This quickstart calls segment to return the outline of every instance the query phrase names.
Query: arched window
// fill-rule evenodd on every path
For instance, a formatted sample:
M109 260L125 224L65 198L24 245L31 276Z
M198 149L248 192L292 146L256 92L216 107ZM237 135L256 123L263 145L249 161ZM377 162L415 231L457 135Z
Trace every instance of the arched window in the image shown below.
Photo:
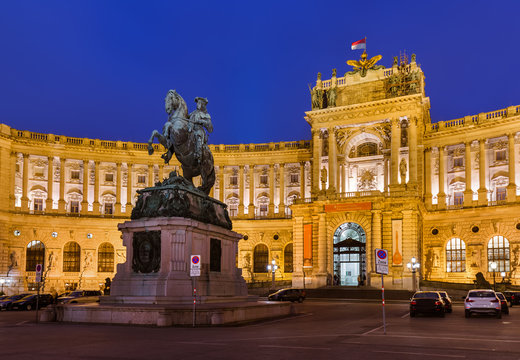
M446 246L446 260L447 272L466 272L466 249L465 242L459 238L453 238L449 240Z
M42 268L46 268L44 263L45 259L45 247L43 243L39 241L35 240L30 242L27 246L26 253L26 271L32 272L36 271L36 265L41 263Z
M99 246L98 252L98 272L114 272L114 248L112 244L108 243L104 243Z
M269 263L268 257L269 253L268 248L267 246L263 244L258 244L254 249L253 262L254 260L254 272L257 273L266 273L267 271L267 266Z
M75 242L69 242L64 246L63 257L63 272L80 272L80 252L81 252L79 244Z
M491 272L494 270L491 267L491 262L495 262L497 264L496 271L499 272L510 272L510 255L509 242L504 236L498 235L491 238L488 243L488 271Z
M293 271L293 244L291 243L287 245L286 246L284 250L284 272L287 273L292 273Z

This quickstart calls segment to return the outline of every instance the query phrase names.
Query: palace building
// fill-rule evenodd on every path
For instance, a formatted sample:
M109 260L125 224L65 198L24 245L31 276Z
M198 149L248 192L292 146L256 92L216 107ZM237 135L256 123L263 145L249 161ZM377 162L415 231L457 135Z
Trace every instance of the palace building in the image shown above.
M275 274L276 280L292 280L293 286L357 285L380 286L382 277L375 273L374 249L381 248L389 251L389 272L384 283L389 288L412 289L412 273L407 265L414 256L420 264L419 277L424 280L471 284L479 271L490 281L495 270L497 278L520 286L520 173L520 105L431 124L429 99L425 92L425 76L414 57L397 59L389 69L375 64L380 57L367 60L365 52L352 71L339 78L333 70L331 79L321 80L320 74L311 92L312 104L301 126L310 126L309 140L258 144L210 145L215 161L217 181L210 195L227 204L234 231L244 235L239 245L237 264L248 282L270 281L271 277L267 267L274 259L278 267ZM162 147L156 143L154 156L148 156L147 144L72 137L15 129L0 123L0 283L4 292L10 294L35 289L35 264L43 264L44 291L72 289L98 289L116 273L116 265L126 261L126 254L117 225L129 219L136 197L136 190L150 186L180 167L176 160L166 166L161 158Z

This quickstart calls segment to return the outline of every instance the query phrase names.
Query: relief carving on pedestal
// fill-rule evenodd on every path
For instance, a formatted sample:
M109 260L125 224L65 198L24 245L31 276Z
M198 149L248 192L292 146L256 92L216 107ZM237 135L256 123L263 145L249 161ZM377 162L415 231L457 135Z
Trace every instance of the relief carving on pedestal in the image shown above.
M160 270L161 252L161 231L147 231L145 232L135 232L133 235L133 251L132 268L135 272L146 273L157 272Z

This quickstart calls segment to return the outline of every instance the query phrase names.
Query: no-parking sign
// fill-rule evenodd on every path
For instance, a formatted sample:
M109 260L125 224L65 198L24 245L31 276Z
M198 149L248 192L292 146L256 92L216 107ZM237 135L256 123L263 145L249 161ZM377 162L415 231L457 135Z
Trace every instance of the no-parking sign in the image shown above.
M190 270L190 276L200 276L200 264L201 262L200 255L191 255Z
M41 282L42 274L42 264L37 264L36 267L35 272L36 270L36 282Z
M388 251L383 249L375 249L375 257L376 273L381 274L387 275L388 273Z

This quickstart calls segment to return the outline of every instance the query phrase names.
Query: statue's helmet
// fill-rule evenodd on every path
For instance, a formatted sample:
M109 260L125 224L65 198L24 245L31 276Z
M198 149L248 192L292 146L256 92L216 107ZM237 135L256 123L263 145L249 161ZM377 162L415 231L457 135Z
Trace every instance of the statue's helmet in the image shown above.
M195 100L196 103L199 103L199 101L203 103L203 105L207 105L208 101L207 98L200 97L196 97Z

